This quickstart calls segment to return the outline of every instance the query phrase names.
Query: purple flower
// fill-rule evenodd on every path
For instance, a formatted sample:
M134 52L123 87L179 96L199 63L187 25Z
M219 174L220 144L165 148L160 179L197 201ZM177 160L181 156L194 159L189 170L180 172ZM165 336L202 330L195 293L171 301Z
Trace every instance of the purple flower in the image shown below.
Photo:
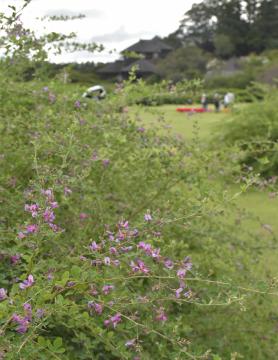
M101 249L101 247L102 246L98 245L94 240L89 247L91 251L97 251Z
M20 254L15 254L17 255L12 255L10 258L10 262L14 265L18 263L21 257Z
M164 322L165 321L167 320L167 317L164 311L164 309L160 308L157 312L157 314L155 318L155 320Z
M184 279L186 275L187 270L185 269L180 269L177 271L177 275L180 279Z
M48 86L44 86L46 87L43 87L43 91L46 92L50 91L49 90Z
M26 302L23 306L24 310L26 314L26 315L24 319L30 321L32 320L32 309L31 304L27 303Z
M83 212L82 213L81 212L79 216L80 220L84 220L88 218L88 214L87 214Z
M98 315L102 314L103 310L103 306L102 305L97 303L93 301L89 301L88 304L88 308L94 310Z
M119 227L126 229L130 228L129 227L129 225L128 221L123 221L119 223Z
M160 259L161 255L160 257L160 249L153 249L151 253L152 258L156 259Z
M102 289L102 291L104 295L108 295L114 288L114 286L112 285L104 285Z
M18 327L16 329L17 332L22 334L27 332L29 326L29 322L28 319L22 317L16 314L13 314L12 319L12 321L18 324Z
M79 123L81 126L86 124L86 120L82 118L80 118L79 121Z
M109 318L111 325L112 323L113 328L117 328L116 327L119 322L121 322L121 315L120 313L116 313L114 316L110 317L110 320Z
M24 310L28 312L32 311L32 309L31 304L27 303L26 302L23 306Z
M25 211L30 212L32 216L32 217L36 217L38 214L39 209L39 205L37 204L30 204L32 205L25 204Z
M152 253L152 248L150 244L147 244L143 242L139 242L138 247L139 249L143 249L146 253L147 255L151 255Z
M54 195L52 189L46 189L48 190L43 190L41 191L43 195L45 195L47 199L49 202L54 201Z
M75 101L74 105L76 108L80 108L81 107L81 103L78 99L77 101Z
M176 298L180 298L181 292L185 289L181 288L178 288L175 292Z
M111 264L111 260L110 257L104 257L104 264L108 266Z
M113 259L112 264L117 267L118 266L120 265L120 261L118 260L114 260Z
M183 297L190 298L192 296L192 292L190 289L183 294L185 296Z
M104 320L104 324L107 328L110 324L110 320L108 319L106 320Z
M138 259L136 262L136 263L133 261L131 261L130 265L133 271L136 272L148 273L149 271L149 269L147 268L142 260Z
M26 232L29 233L34 233L38 232L38 225L34 224L30 224L26 226Z
M23 232L19 232L18 234L18 238L21 239L25 238L26 236Z
M53 211L48 208L44 211L43 215L44 221L48 223L53 223L53 222L55 219L55 215Z
M167 258L167 259L164 260L164 266L169 269L173 269L174 265L173 261Z
M137 129L139 133L140 131L141 133L145 132L145 128L144 127L140 127Z
M109 250L111 254L116 255L117 253L117 249L115 247L111 247Z
M152 221L152 217L150 213L148 211L144 216L145 221L148 222Z
M183 265L186 270L191 270L193 265L192 264L190 257L187 256L183 261Z
M134 347L136 343L136 339L130 339L132 340L128 340L125 344L126 347L131 348L129 347Z
M133 248L133 246L129 246L125 247L122 247L120 248L121 252L126 253L132 250Z
M7 292L4 288L0 288L0 301L1 301L7 298Z
M104 159L102 162L103 166L106 167L110 164L110 160L108 159Z
M38 310L37 308L36 315L38 318L43 318L45 314L45 310L40 308Z
M65 186L64 191L65 196L72 194L72 190L70 188L66 187Z
M50 202L50 206L52 209L57 208L58 208L59 204L58 206L58 202L54 201L52 202Z
M23 282L19 284L20 289L24 290L25 289L31 287L34 283L34 279L32 275L30 274L27 279L23 281Z

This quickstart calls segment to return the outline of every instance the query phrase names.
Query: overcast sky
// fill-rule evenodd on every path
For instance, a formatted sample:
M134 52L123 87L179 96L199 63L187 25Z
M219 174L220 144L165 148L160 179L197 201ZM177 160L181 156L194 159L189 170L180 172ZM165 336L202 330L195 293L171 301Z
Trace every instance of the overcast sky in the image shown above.
M66 33L73 32L77 33L79 41L87 42L94 41L102 43L107 49L101 53L93 54L85 52L81 52L51 57L51 60L56 62L87 61L112 61L118 57L120 51L141 39L150 39L156 35L161 36L165 36L177 29L184 13L189 9L193 3L200 2L199 0L100 0L32 0L31 4L25 9L23 20L30 27L35 29L39 32L50 31L54 31ZM41 17L47 15L76 15L80 13L86 15L86 18L63 22L61 21L49 22L36 20L36 17ZM2 10L9 4L15 4L19 6L22 2L21 0L0 0L0 9ZM110 50L117 50L110 54Z

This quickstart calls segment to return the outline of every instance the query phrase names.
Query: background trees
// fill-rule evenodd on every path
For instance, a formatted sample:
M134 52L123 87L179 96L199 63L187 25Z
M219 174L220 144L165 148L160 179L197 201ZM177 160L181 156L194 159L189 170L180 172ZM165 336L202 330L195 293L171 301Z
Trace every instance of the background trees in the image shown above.
M253 52L259 53L267 49L277 48L278 44L278 3L274 0L224 0L220 1L210 0L206 0L199 4L194 4L190 10L186 12L181 22L180 31L183 35L183 43L192 43L204 50L214 53L222 58L226 58L232 55L239 56L243 56Z

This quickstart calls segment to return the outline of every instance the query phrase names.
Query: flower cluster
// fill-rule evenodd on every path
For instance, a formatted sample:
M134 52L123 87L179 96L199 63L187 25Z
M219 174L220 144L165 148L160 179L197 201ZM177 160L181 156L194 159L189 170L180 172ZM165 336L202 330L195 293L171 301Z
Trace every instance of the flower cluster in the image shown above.
M27 279L23 281L23 282L19 284L19 286L21 290L25 290L25 289L30 287L34 284L34 280L33 275L30 274Z
M24 303L23 306L24 316L13 313L11 321L17 325L16 330L16 332L23 334L27 332L31 324L33 316L32 311L32 307L30 303ZM45 311L42 309L38 309L35 314L38 319L40 319L45 315Z
M58 208L58 203L55 199L52 189L48 189L46 190L42 190L42 194L45 198L45 207L41 206L37 203L31 204L25 204L25 211L31 214L32 218L37 218L39 223L41 221L44 223L48 224L51 229L55 232L61 231L61 229L54 223L55 217L54 209ZM25 238L28 235L37 233L39 230L39 224L28 224L23 231L20 231L17 236L21 239ZM71 189L66 189L67 193L71 192Z

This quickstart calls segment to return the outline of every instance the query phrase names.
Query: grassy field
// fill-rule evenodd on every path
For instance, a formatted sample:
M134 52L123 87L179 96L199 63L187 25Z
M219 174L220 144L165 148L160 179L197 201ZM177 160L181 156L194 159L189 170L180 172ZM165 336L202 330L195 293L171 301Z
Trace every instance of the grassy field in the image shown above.
M170 131L175 134L181 135L186 140L190 141L197 132L200 141L208 142L213 134L218 130L220 125L231 117L231 112L225 112L215 113L211 107L210 112L206 113L196 114L180 113L176 111L177 105L164 105L164 106L149 108L143 108L139 110L139 115L144 119L143 121L146 126L150 126L161 120L162 113L165 121L164 126L165 130ZM277 220L278 208L278 198L272 198L268 195L271 191L267 190L252 189L243 194L236 199L236 204L247 212L251 214L254 220L249 221L248 225L261 237L265 237L269 238L274 236L278 236L278 224ZM276 263L277 250L274 246L274 249L266 250L262 260L268 259L266 267L275 275L278 271L278 267ZM229 186L229 190L232 194L238 192L238 187L234 186ZM131 112L136 112L133 108Z
M162 115L165 121L164 126L165 129L168 129L175 134L182 135L186 140L191 139L194 135L194 131L198 130L198 136L202 139L207 141L209 137L213 134L219 124L229 117L231 113L225 112L214 113L212 106L209 112L205 113L183 113L176 111L176 107L183 107L183 105L164 105L157 107L150 107L140 108L139 113L143 119L145 126L151 126L152 123L157 123ZM132 109L132 112L136 113L136 110Z

